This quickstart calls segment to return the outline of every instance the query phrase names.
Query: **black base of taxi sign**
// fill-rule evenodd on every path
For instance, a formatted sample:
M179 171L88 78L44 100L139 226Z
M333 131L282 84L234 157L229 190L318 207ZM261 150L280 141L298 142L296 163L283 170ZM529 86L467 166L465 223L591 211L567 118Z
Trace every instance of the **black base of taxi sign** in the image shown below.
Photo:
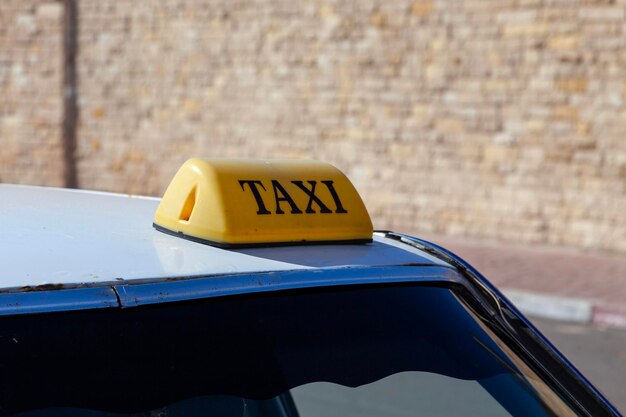
M362 244L372 243L373 239L332 240L324 241L295 241L281 242L259 243L247 243L237 244L213 241L192 236L179 232L172 231L153 223L153 227L157 230L166 234L189 240L194 242L212 246L223 249L241 249L252 248L275 247L293 246L312 245L339 245Z
M342 244L368 243L372 241L373 228L371 220L360 196L350 181L341 171L329 164L315 161L269 160L204 160L195 158L187 161L179 170L168 187L156 212L153 225L159 231L197 242L223 248L234 248L300 245Z

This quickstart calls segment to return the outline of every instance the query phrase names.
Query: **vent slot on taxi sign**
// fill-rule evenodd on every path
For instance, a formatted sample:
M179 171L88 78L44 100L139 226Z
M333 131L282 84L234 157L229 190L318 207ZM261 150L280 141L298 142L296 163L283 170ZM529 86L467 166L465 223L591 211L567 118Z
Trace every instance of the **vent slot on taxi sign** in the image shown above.
M183 221L189 221L190 218L196 203L196 197L197 187L194 187L188 195L183 206L179 219Z
M373 227L368 213L357 191L345 175L332 165L315 161L263 160L204 160L195 158L187 161L179 170L168 187L156 212L153 225L157 230L194 241L220 247L240 247L340 243L367 243L372 241Z

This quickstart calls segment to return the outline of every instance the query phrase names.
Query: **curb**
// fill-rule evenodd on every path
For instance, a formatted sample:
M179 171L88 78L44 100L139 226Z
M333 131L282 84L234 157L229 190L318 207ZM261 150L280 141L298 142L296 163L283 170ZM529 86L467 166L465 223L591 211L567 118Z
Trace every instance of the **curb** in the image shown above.
M626 308L614 308L603 306L596 306L594 309L594 314L592 320L593 323L601 326L622 328L626 329Z
M525 315L532 317L576 323L587 324L592 324L604 327L614 327L626 329L626 308L613 307L602 305L596 300L555 296L511 289L504 289L503 294Z

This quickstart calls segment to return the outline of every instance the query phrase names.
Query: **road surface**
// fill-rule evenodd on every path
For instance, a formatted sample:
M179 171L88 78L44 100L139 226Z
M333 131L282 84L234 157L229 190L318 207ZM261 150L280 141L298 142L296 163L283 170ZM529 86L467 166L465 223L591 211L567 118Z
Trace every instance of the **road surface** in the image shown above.
M547 337L612 403L622 414L626 414L626 329L603 329L588 325L570 324L530 318L533 322Z

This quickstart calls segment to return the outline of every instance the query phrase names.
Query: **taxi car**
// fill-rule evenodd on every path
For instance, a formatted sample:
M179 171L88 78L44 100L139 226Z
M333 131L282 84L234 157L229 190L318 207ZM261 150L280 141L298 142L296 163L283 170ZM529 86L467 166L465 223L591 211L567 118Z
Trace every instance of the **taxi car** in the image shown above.
M535 416L618 416L618 411L555 349L525 317L475 269L447 250L424 240L388 231L375 231L363 202L349 180L334 167L319 162L210 160L189 159L177 173L162 199L105 193L0 184L0 416L110 416Z

